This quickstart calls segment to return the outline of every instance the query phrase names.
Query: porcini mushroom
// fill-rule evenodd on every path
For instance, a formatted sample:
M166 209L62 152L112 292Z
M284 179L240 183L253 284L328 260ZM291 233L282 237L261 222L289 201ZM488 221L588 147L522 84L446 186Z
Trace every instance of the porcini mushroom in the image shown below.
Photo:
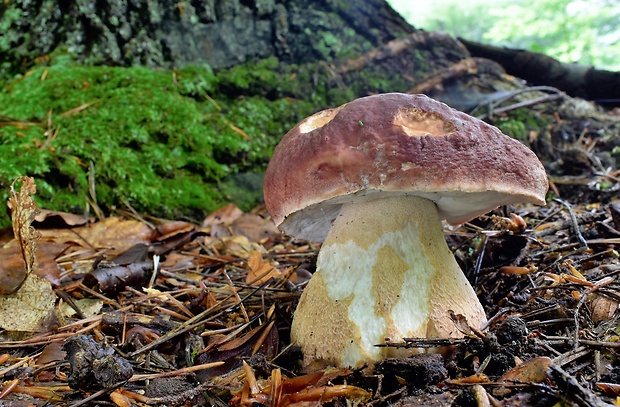
M463 315L471 326L479 327L487 320L484 311L474 291L456 262L444 239L441 218L457 225L502 205L514 203L544 204L548 183L544 168L533 152L519 142L503 134L496 128L423 95L388 93L361 98L336 108L322 111L307 118L285 135L275 150L265 175L264 196L267 208L277 226L287 234L323 243L318 256L316 271L302 295L292 323L291 340L302 348L305 362L321 359L339 366L357 366L399 353L392 348L375 346L384 343L387 337L396 342L406 337L461 337L450 317L450 312Z

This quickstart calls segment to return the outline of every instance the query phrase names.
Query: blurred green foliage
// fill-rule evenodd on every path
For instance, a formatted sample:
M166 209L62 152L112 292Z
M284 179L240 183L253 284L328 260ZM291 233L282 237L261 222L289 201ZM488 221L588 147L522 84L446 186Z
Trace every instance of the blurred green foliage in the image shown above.
M524 49L544 53L565 62L575 62L610 70L620 70L620 0L475 0L466 2L455 0L440 0L425 6L424 12L420 13L414 3L406 0L389 0L402 15L418 28L441 31L470 40L501 46Z

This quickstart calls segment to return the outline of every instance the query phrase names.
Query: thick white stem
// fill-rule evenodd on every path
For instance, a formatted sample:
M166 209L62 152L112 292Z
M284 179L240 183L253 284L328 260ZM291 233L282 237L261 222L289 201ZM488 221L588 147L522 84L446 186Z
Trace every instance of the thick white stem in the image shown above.
M450 311L464 315L472 326L478 327L486 321L483 308L447 246L434 203L424 198L404 196L343 205L319 253L317 271L306 288L295 313L291 334L293 342L301 346L306 362L321 359L340 366L356 366L398 354L393 349L373 346L385 342L385 337L398 342L406 337L462 337L449 317Z

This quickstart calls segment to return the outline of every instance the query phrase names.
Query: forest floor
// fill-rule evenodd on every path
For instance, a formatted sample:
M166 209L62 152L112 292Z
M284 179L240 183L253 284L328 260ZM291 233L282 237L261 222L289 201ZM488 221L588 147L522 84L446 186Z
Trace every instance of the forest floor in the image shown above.
M614 201L620 182L614 168L599 168L593 140L601 137L579 130L547 166L557 169L551 179L552 196L545 207L521 206L502 208L458 227L444 227L447 241L482 302L490 322L480 330L460 326L466 337L449 342L454 349L445 357L430 353L403 359L390 359L356 370L314 366L302 372L300 351L289 343L289 330L297 301L315 266L319 245L286 237L275 229L262 206L246 214L231 204L209 215L201 225L145 217L128 209L97 220L44 211L35 220L38 268L27 254L36 251L28 241L27 219L31 214L26 194L15 193L13 205L22 212L21 251L9 230L0 238L2 270L18 270L24 256L34 271L25 281L48 279L54 288L35 283L24 293L25 282L11 294L8 273L0 275L1 294L16 301L0 303L0 320L4 329L0 343L0 406L158 405L273 406L332 404L336 405L465 406L589 406L620 405L619 327L620 275L620 205ZM558 162L567 162L568 154L585 158L579 171L557 171ZM430 348L447 345L442 341L413 340L391 346ZM29 322L35 334L26 335L17 328ZM565 134L568 127L558 122Z

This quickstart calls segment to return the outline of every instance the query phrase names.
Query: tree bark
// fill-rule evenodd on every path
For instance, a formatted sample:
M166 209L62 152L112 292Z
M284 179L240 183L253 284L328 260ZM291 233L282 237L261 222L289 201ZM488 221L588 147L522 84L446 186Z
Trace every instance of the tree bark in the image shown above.
M350 0L345 2L336 0L198 0L181 2L170 0L103 0L95 2L88 0L74 0L59 2L51 0L6 2L0 6L0 27L7 27L0 42L0 64L6 67L15 61L23 68L38 58L60 49L65 50L79 62L114 65L178 66L205 63L215 68L225 68L251 60L277 56L280 60L301 64L318 60L329 60L336 57L358 55L386 42L413 32L413 28L383 0Z

